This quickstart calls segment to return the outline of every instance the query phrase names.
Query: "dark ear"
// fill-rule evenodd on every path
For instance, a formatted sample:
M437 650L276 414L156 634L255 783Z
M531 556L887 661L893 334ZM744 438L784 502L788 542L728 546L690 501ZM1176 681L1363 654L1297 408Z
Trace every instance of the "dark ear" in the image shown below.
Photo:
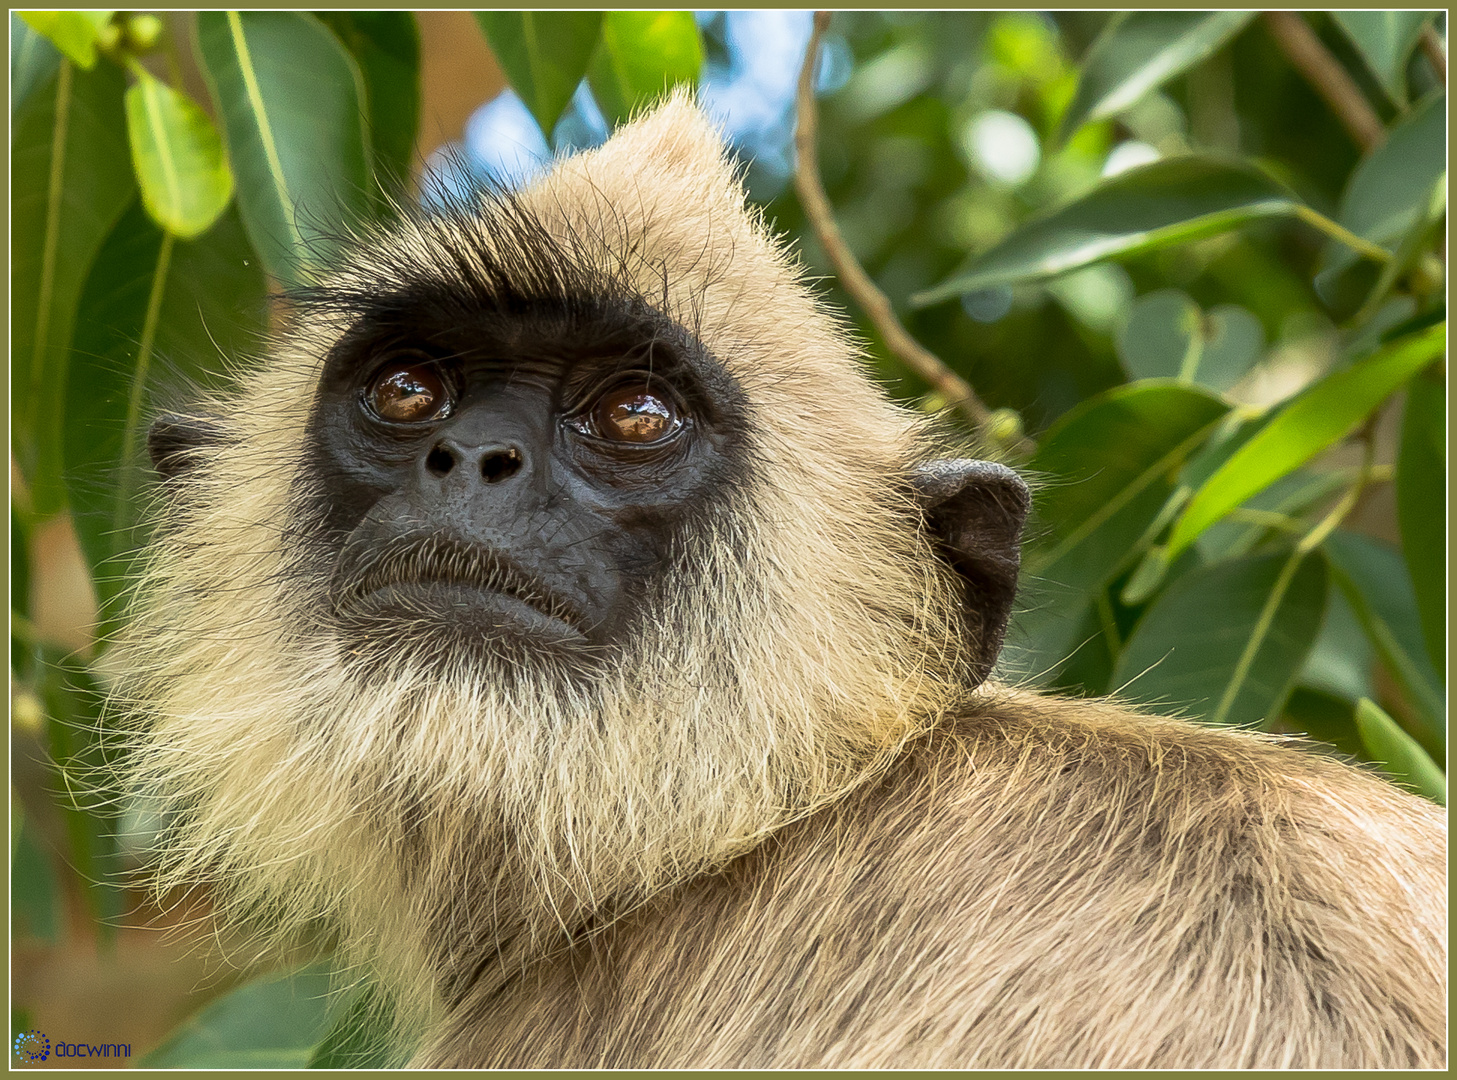
M171 480L186 473L199 464L200 458L197 451L203 447L220 443L223 438L221 429L217 422L209 418L168 413L159 416L148 431L147 447L155 469L164 480Z
M1031 499L1026 484L1010 468L991 462L962 459L941 459L919 465L912 476L913 487L943 557L959 572L965 584L963 607L973 651L974 678L978 684L988 676L1001 648L1015 596L1020 559L1020 537Z

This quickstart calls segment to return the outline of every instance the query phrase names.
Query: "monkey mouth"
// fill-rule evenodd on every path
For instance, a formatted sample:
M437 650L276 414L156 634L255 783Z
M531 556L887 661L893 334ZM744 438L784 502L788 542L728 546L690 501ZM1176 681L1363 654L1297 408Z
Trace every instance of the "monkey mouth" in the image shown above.
M444 620L478 624L488 631L509 626L563 639L585 639L588 621L575 605L495 550L448 537L432 536L395 542L361 559L345 559L334 579L335 611L349 617L391 612L413 622Z

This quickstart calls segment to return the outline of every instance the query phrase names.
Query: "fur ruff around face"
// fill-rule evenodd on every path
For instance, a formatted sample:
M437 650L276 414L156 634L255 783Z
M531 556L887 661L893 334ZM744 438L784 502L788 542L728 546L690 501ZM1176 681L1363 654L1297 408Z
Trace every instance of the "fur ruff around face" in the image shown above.
M718 136L690 101L680 95L516 195L495 194L361 238L343 267L303 294L289 328L236 394L201 406L218 435L176 479L120 654L118 699L140 715L129 783L166 812L158 885L165 891L208 885L223 909L286 942L320 925L337 934L343 957L379 970L404 1004L430 1011L518 970L591 921L609 920L671 885L722 863L880 772L964 693L966 661L954 574L934 557L905 479L929 450L919 419L887 403L865 375L856 349L817 304L800 271L750 209ZM608 295L664 313L697 338L738 384L752 411L747 476L679 542L634 632L587 673L500 656L453 662L446 675L402 643L350 640L318 616L327 603L318 523L306 507L329 494L313 472L304 436L324 358L361 310L381 297L404 296L424 279L461 306Z

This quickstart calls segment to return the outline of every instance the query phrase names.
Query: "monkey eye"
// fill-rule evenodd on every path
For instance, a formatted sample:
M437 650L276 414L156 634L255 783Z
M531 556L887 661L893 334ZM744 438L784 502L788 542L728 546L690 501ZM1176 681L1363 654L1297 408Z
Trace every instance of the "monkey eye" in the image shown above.
M449 414L453 401L444 377L434 365L418 363L398 363L384 368L367 387L364 396L370 410L381 419L393 423L418 423L441 418Z
M613 389L599 397L587 415L587 427L591 434L616 443L643 445L658 443L672 436L683 426L684 421L671 398L640 384L632 384Z

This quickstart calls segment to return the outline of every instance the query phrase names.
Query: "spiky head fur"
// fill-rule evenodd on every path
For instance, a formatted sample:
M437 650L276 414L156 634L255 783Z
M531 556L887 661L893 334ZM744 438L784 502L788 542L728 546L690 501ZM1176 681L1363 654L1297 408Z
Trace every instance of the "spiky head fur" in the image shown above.
M309 295L271 354L231 398L208 405L221 437L176 484L122 650L120 695L146 718L132 756L132 783L171 812L158 878L163 889L208 882L225 908L284 938L319 922L336 930L345 957L374 966L409 1004L448 1005L472 981L504 975L590 921L609 918L670 884L716 866L875 774L963 692L964 654L953 575L935 558L903 481L926 450L920 420L886 402L867 377L856 349L806 286L801 270L750 209L719 137L689 99L679 96L626 127L601 148L563 161L526 191L407 220L369 238ZM400 650L390 665L354 663L361 648L317 619L324 583L300 556L314 541L306 497L319 495L303 439L322 359L361 305L426 275L468 304L605 290L657 309L694 334L740 385L752 409L747 474L676 549L649 619L588 678L482 660L441 673Z

